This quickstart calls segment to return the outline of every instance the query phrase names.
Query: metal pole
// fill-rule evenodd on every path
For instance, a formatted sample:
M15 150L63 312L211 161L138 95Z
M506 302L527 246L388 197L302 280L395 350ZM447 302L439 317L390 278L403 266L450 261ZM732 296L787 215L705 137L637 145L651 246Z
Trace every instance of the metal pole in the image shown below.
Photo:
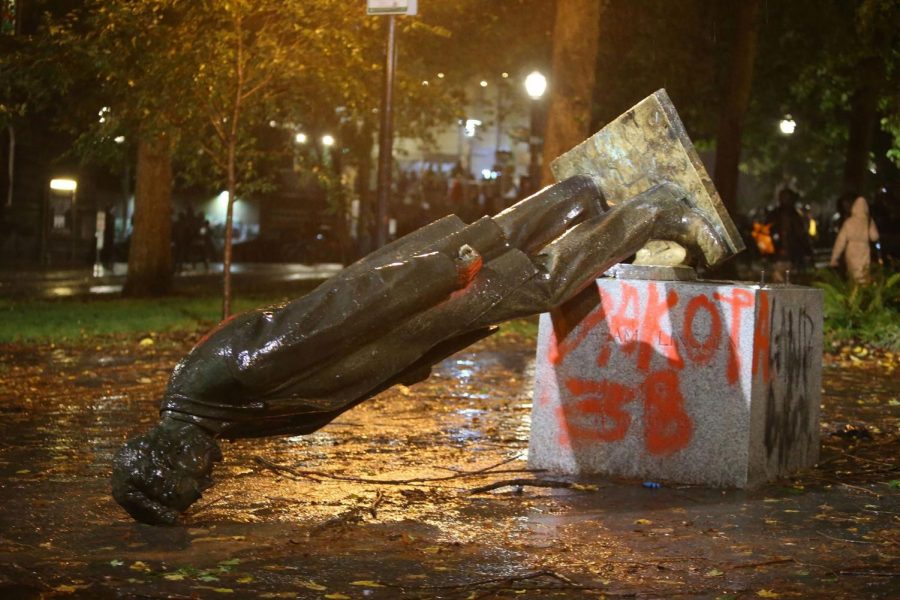
M540 189L540 167L539 163L540 143L540 139L538 134L539 120L539 100L533 99L531 103L530 128L530 154L529 177L530 188L529 193L534 193Z
M382 102L379 147L378 176L377 203L377 246L382 248L387 242L388 209L391 190L392 176L393 108L393 88L396 63L395 22L395 15L390 15L388 21L388 29L384 76L384 86Z

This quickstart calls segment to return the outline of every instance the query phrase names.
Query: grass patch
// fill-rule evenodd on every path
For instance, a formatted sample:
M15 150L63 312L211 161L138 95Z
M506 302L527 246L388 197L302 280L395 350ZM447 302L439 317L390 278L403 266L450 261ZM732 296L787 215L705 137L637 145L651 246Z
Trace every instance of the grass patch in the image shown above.
M211 327L219 321L221 312L221 296L211 294L191 297L173 296L154 299L108 298L68 298L49 300L0 300L0 343L21 342L57 342L83 340L90 337L127 334L138 335L167 332L191 332ZM233 312L241 312L257 307L283 302L289 298L283 294L273 293L234 298Z
M531 341L537 339L539 321L537 317L528 317L516 319L503 323L499 333L502 335L511 335Z

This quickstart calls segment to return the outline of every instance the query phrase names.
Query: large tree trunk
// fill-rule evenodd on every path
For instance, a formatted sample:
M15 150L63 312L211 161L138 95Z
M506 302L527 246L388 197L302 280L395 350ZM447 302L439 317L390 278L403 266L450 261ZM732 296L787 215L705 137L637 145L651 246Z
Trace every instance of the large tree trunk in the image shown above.
M596 76L596 62L598 53L601 5L600 0L559 0L557 4L553 37L553 51L548 114L544 140L541 180L536 187L551 182L550 162L560 155L585 139L590 133L592 100Z
M172 231L172 171L170 147L165 135L148 140L141 140L138 145L136 177L134 224L129 253L128 272L123 294L130 296L154 296L166 294L171 288L173 273L171 249Z
M849 116L848 144L847 144L843 177L844 190L862 194L868 178L869 155L872 147L877 120L878 84L882 71L879 59L869 58L862 61L858 68L862 76L860 85L855 92L851 100L851 110Z
M749 103L757 44L760 0L744 0L739 3L737 29L731 60L730 76L721 112L716 145L716 156L714 172L715 185L729 213L735 214L737 207L737 193L742 132L745 114Z

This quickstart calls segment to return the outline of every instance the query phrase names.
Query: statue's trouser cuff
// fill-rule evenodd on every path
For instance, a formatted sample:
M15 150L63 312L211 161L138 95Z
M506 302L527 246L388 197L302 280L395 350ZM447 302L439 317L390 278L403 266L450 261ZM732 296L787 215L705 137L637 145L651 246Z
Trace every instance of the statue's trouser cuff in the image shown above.
M608 208L594 179L588 175L577 175L551 186L547 187L524 199L493 217L494 220L509 240L511 246L529 254L534 254L578 223L603 214Z

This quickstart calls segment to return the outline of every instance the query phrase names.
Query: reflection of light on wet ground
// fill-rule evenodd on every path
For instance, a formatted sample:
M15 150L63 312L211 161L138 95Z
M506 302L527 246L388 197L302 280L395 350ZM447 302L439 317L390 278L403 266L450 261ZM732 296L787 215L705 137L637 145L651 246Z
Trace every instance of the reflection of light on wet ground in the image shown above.
M458 359L450 364L450 369L449 376L462 380L471 378L475 375L477 367L476 362L470 359Z
M306 435L291 436L284 438L275 438L282 440L285 445L292 446L303 446L307 447L314 446L332 446L338 443L334 435L324 431L319 431L314 434Z
M123 285L100 285L96 286L91 286L88 291L92 294L107 294L118 293L122 291Z
M483 409L465 408L457 409L455 412L460 415L466 417L470 419L475 419L479 417L487 411Z
M449 433L449 438L455 442L464 442L478 440L484 438L484 434L482 431L468 428L454 428Z

